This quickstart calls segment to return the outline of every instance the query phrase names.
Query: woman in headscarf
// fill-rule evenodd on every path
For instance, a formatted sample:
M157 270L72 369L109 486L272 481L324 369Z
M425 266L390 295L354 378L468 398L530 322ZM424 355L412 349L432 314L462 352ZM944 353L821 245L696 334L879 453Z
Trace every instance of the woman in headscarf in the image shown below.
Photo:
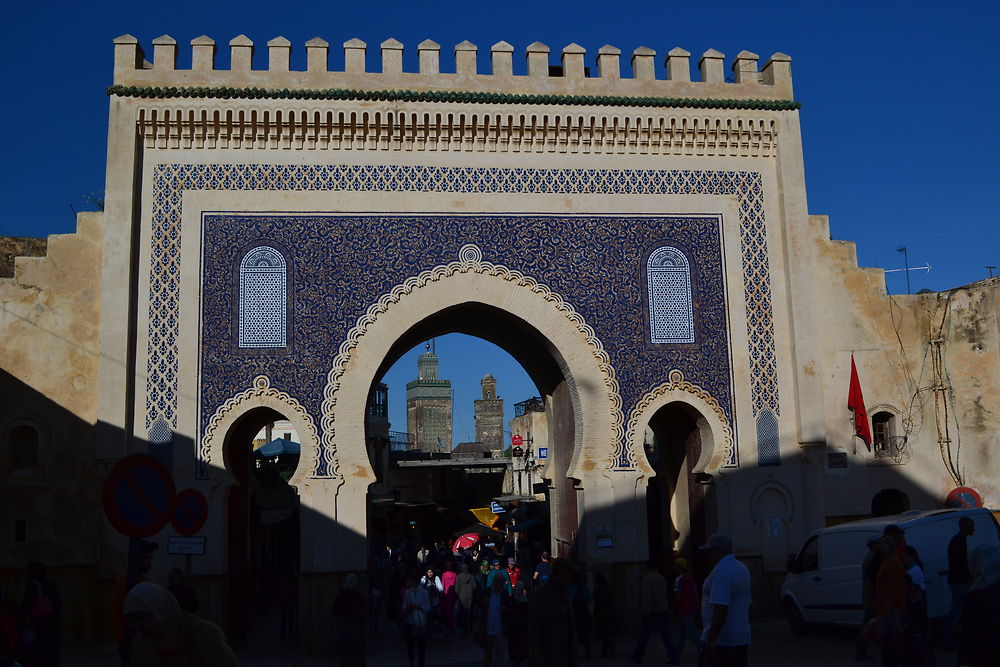
M997 651L996 630L1000 623L1000 550L995 546L988 544L979 544L969 556L969 569L974 579L963 605L960 624L962 629L959 648L959 664L975 667L983 667L996 664Z
M364 597L357 589L357 575L351 572L345 579L344 585L337 594L332 606L332 611L336 621L336 635L341 667L364 667L366 663L365 655L366 637L366 603Z
M455 587L457 576L454 570L452 561L448 561L445 565L445 569L440 578L443 588L441 596L441 611L448 635L454 634L456 629L456 610L457 594Z
M238 667L239 661L228 645L221 629L216 625L181 610L175 597L166 589L152 582L142 582L130 590L126 597L124 607L125 620L136 630L136 636L132 645L131 664L148 667Z

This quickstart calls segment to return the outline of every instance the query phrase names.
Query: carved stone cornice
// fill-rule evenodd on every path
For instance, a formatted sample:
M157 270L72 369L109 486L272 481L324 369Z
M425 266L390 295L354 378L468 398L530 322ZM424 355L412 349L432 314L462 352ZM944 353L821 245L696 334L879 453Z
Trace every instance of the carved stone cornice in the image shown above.
M547 109L530 110L476 111L465 109L375 110L352 106L273 109L251 105L232 107L194 105L181 107L155 105L138 109L137 126L146 149L231 149L357 150L613 154L635 154L697 156L772 157L776 152L779 125L771 115L735 117L709 112L664 113L646 110L606 110L602 112Z

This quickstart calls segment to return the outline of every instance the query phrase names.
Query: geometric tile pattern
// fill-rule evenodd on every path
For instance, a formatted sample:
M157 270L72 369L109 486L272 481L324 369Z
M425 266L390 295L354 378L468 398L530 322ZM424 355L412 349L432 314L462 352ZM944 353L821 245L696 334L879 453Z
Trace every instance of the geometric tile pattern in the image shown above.
M665 246L657 249L651 254L647 264L647 276L649 307L650 333L652 343L695 343L691 286L690 265L684 254L676 248Z
M149 327L147 344L146 429L160 418L176 430L177 404L181 215L185 190L260 191L458 192L514 194L531 193L631 195L699 194L736 197L738 203L743 278L748 326L751 400L755 420L763 409L779 414L773 319L762 178L759 172L735 170L714 171L702 170L491 168L383 165L160 164L153 169L151 265L148 310ZM636 388L640 393L652 387Z
M778 466L781 462L779 440L779 429L775 415L768 409L764 409L758 414L756 420L758 451L758 466Z
M286 347L287 290L285 260L276 249L260 245L247 253L240 265L239 293L239 348L261 348Z

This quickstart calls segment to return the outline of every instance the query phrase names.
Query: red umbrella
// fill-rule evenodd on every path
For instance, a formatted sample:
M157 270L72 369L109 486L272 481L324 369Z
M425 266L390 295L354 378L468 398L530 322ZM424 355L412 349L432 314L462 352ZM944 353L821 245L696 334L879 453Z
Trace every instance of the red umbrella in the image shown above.
M458 539L456 539L452 546L452 552L456 552L460 548L468 549L478 542L480 537L475 531L461 535Z

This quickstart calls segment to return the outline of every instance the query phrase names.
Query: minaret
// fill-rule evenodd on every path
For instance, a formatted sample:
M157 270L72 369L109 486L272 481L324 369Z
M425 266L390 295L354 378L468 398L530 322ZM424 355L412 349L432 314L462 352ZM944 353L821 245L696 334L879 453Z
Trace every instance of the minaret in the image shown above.
M481 379L482 399L474 401L474 409L477 441L486 445L494 452L494 456L499 456L504 449L503 426L504 408L503 401L496 396L496 380L492 375L488 374Z
M432 343L427 343L425 352L417 358L417 378L406 385L407 409L407 430L412 440L414 449L429 452L450 452L452 447L452 392L450 380L439 379L439 358L432 350Z

